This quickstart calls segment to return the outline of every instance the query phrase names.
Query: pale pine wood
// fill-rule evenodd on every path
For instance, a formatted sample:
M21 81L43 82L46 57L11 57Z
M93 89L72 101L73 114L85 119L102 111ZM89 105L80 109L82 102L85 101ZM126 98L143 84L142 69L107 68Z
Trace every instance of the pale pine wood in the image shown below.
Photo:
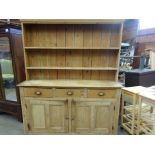
M28 122L27 111L28 110L26 105L25 107L26 102L25 104L24 92L22 86L19 90L20 92L21 102L22 114L23 118L23 122L24 126L23 124L24 129L24 133L26 133L26 135L29 131L27 126Z
M79 48L83 47L83 26L81 25L75 25L74 28L74 47L81 47Z
M46 19L36 19L38 20L32 19L34 20L30 19L22 19L21 22L25 24L115 24L122 23L125 21L122 19L64 19L66 20L62 19L50 19L52 20Z
M73 100L72 103L72 115L73 113L71 120L72 118L72 132L77 133L82 133L89 134L87 133L98 134L111 134L112 132L113 115L110 115L114 113L114 104L112 100L98 101L89 101L85 100L83 101Z
M98 52L94 54L92 54L92 67L95 67L93 68L100 66L100 59L101 57L99 52ZM100 72L98 71L93 71L91 75L91 79L93 79L97 80L98 78L99 76L100 78ZM95 43L94 44L95 46Z
M27 69L31 69L31 70L35 69L39 69L42 70L40 69L47 70L45 69L50 70L102 70L100 71L105 70L117 70L117 68L111 67L105 67L101 68L97 67L99 68L95 67L93 68L91 67L27 67ZM61 64L59 65L61 66Z
M116 94L116 90L109 90L111 89L107 90L109 89L98 90L92 89L94 90L89 89L88 92L88 97L93 98L115 98Z
M109 117L110 109L113 111L114 110L114 106L116 103L115 99L114 99L116 94L113 89L111 90L103 89L105 90L91 90L92 88L87 90L75 89L51 89L55 92L53 92L54 96L49 98L44 98L40 96L35 99L29 98L33 95L29 94L29 96L25 93L22 94L23 98L24 96L26 97L25 102L27 104L26 109L24 107L23 111L27 115L24 117L29 125L27 132L34 133L66 133L68 132L75 133L75 128L77 133L103 134L109 134L116 133L117 128L116 128L114 124L112 127L111 123L112 121L109 122L109 118L111 120L117 119L115 118L119 116L115 114L115 113ZM91 110L90 111L86 110L85 114L88 115L87 114L91 112L91 113L88 119L88 116L85 121L91 126L91 129L85 129L85 123L83 126L83 122L82 120L86 118L84 118L78 115L78 120L81 120L78 124L74 123L75 117L76 116L77 117L73 111L75 111L75 108L73 109L75 102L73 102L73 100L81 103L80 107L83 108L83 103L89 104L87 109L90 109L89 106L91 106ZM43 120L44 116L43 117L41 122L39 122L40 118L40 116L41 115L37 116L38 113L36 113L37 109L41 111L39 113L46 116L46 120ZM105 95L105 98L101 96L101 100L99 96L94 96L95 93L99 93L101 92L105 92L109 93ZM77 126L78 125L84 127L84 129L80 129L76 129ZM81 98L83 97L87 97L90 99L74 99L77 98ZM109 108L110 104L112 104L113 109ZM69 92L73 92L73 94L71 95L67 93ZM102 118L102 117L106 119L104 121ZM25 105L23 100L22 104ZM23 88L23 90L25 89L29 89L27 88ZM67 97L69 100L65 100ZM80 109L78 113L80 113L81 110ZM95 120L94 119L94 118L99 118ZM114 114L116 115L114 119ZM91 119L91 122L88 121ZM104 122L104 126L102 123ZM51 109L51 111L48 110ZM35 117L34 119L32 118ZM55 118L54 120L52 119ZM108 117L108 122L107 120Z
M140 134L142 132L144 134L155 135L155 128L154 121L155 105L155 91L153 87L151 89L151 87L147 89L146 88L146 92L142 91L139 93L138 101L139 105L138 112L138 127L137 134ZM149 111L145 112L144 112L143 108L143 104L145 104L145 106L149 107Z
M106 46L102 47L91 47L92 45L92 38L91 40L92 36L91 38L92 34L90 32L90 37L88 34L88 39L86 39L84 40L84 46L87 46L85 47L64 47L66 46L62 47L44 47L46 46L38 47L33 47L35 46L31 47L29 47L27 46L23 48L33 50L36 49L75 49L73 50L80 49L86 49L84 50L94 49L109 50L118 50L121 48L119 47L104 47ZM88 45L90 44L85 42L87 41L85 41L86 40L91 43L89 47ZM84 37L86 38L86 36Z
M116 63L117 61L116 65L117 63L117 68L119 68L120 63L119 65L120 60L121 46L122 39L123 33L123 22L121 25L120 34L119 39L120 37L119 44L119 48L120 46L119 51L117 56L117 60ZM115 77L115 81L118 81L119 70L117 70Z
M112 26L111 35L110 46L113 47L119 46L120 42L120 36L121 38L120 33L121 29L121 25L117 24L119 25L114 25Z
M74 35L74 25L66 25L66 48L71 48L72 47L73 49L74 45L74 38L75 40Z
M70 59L70 62L73 64L70 66L73 66L73 68L77 66L82 67L82 59L80 55L82 55L82 51L80 50L76 51L78 52L74 52L72 51ZM82 71L78 70L80 71L72 71L72 74L70 74L70 78L73 79L82 79Z
M25 88L23 89L24 93L24 96L39 97L53 97L53 93L52 89L40 88Z
M114 120L113 125L113 129L112 134L115 134L116 135L118 131L119 118L120 114L119 116L120 110L120 102L121 90L119 89L117 89L117 91L115 95L117 95L115 97L116 101L113 102L115 102L114 105L115 110L114 111L114 117L113 122Z
M55 92L55 97L83 97L84 95L84 90L78 89L56 89Z
M101 31L102 33L101 28L102 25L93 25L93 39L92 44L94 45L91 45L95 48L96 47L102 47L102 38Z
M92 68L91 64L92 65L91 57L92 59L92 51L90 50L87 51L83 52L82 63L83 68L87 68L85 67L90 68ZM82 72L83 78L83 79L90 80L91 78L91 71L86 70L88 71L84 71Z
M46 109L47 126L49 132L56 133L67 133L68 131L69 116L68 111L69 110L68 106L68 102L66 101L61 101L57 100L59 101L48 101L48 105Z
M25 43L27 42L26 37L27 39L27 34L29 33L25 33L25 29L23 23L21 24L22 30L22 41L24 54L24 58L25 66L27 66L28 62L27 62L29 58L27 56L26 51L24 47L26 46ZM26 68L25 67L25 71L26 79L29 79L29 75Z
M93 43L93 34L92 27L94 26L90 25L83 25L83 49L88 49L86 48L90 49L94 48L92 47Z
M155 69L155 64L154 59L155 61L155 51L150 49L149 52L150 50L150 67L151 69Z
M107 89L105 88L110 88L117 89L115 88L120 88L123 86L120 83L112 81L108 81L92 80L28 80L30 81L25 81L19 84L18 85L18 86L23 87L52 87L56 88L58 87L62 88L66 87L73 88L102 88Z
M120 24L112 25L101 25L97 24L91 25L82 25L78 24L68 25L46 25L36 24L38 25L33 24L27 25L26 23L25 28L25 32L27 32L27 37L25 38L31 37L31 42L28 41L26 45L25 49L28 50L26 54L28 58L26 59L32 59L28 57L34 54L34 59L27 64L30 68L32 63L32 65L40 65L46 68L47 64L52 67L59 67L57 63L56 64L57 58L62 57L63 67L82 67L82 59L84 51L81 49L94 49L93 54L91 59L92 63L90 67L97 66L102 67L106 65L107 67L111 67L111 66L116 67L118 63L117 62L117 56L119 51L114 51L119 49L119 45L121 28ZM73 71L67 71L69 70L59 72L59 68L57 70L55 69L52 71L35 71L35 76L31 75L32 71L26 70L28 79L34 78L39 79L86 79L99 80L104 79L104 80L108 79L112 80L116 79L117 81L116 75L117 77L118 70L114 74L115 77L113 77L113 72L88 72L77 71L71 70ZM107 49L112 50L110 55L110 51L106 51L106 53L103 51L97 51L100 49L106 50ZM68 49L67 51L60 51L55 49L63 50ZM36 50L35 53L31 54L32 50ZM90 77L84 75L88 73ZM30 43L30 47L26 46ZM75 57L75 61L71 59ZM107 77L106 73L109 75ZM109 53L109 55L106 54ZM63 56L66 55L66 57ZM39 49L39 54L38 52Z
M65 68L66 62L66 53L63 49L63 51L61 50L57 50L57 66L58 66L60 67L55 67L56 68L54 69L58 69L57 76L58 79L65 79L66 77L66 71L61 68ZM44 69L46 68L44 67L43 67ZM50 68L51 70L51 67L48 68ZM54 68L53 66L52 69L53 67Z
M23 109L25 114L24 121L26 121L27 129L26 127L27 132L34 133L41 133L39 132L46 133L67 133L68 131L68 122L69 118L68 113L68 106L66 101L62 100L63 101L55 100L52 101L39 99L26 98L24 102L25 102L26 107L27 108Z
M137 86L133 87L129 87L125 88L127 87L122 88L122 104L121 117L122 127L126 130L131 134L136 134L137 132L138 125L137 120L137 115L138 99L138 94L143 91L145 92L146 90L146 88L141 86ZM130 102L131 106L129 107L131 107L129 113L131 116L131 118L127 120L127 113L125 113L125 112L129 106L130 105L125 105L125 101L128 102Z
M21 95L24 124L25 133L57 133L102 134L116 134L118 124L119 104L120 91L121 85L117 82L119 58L122 30L122 24L123 20L22 20L23 34L23 38L25 58L26 73L27 81L19 84Z
M37 99L33 99L29 100L30 99L25 99L25 101L24 101L26 105L27 109L26 110L26 117L28 120L27 119L28 124L26 124L29 131L33 133L36 132L47 132L46 119L46 114L45 109L46 101L42 101Z
M111 25L104 25L102 30L101 31L102 42L102 46L105 48L112 48L110 47L110 43L111 29Z

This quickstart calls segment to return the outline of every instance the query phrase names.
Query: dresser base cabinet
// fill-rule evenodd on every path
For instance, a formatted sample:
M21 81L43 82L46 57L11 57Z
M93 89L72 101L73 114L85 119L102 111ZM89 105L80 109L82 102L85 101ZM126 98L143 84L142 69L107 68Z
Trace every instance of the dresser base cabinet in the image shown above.
M117 132L118 121L118 117L120 102L120 87L119 85L115 87L111 88L103 87L102 84L99 88L89 87L88 89L89 81L86 87L76 88L70 88L66 86L57 88L56 85L51 86L47 81L47 85L37 87L31 83L31 88L28 82L24 82L20 84L20 91L22 102L22 107L25 133L34 133L49 134L81 134L116 134Z

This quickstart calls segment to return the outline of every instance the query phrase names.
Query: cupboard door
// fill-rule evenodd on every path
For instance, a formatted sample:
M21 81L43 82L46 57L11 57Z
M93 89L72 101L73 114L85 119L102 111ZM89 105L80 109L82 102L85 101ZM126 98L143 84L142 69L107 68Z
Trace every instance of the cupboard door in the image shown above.
M59 100L53 100L49 102L48 105L46 112L47 116L46 114L47 120L47 124L49 131L50 132L54 133L56 132L63 133L68 132L68 122L69 122L68 101L66 100L67 101L61 100L63 101Z
M25 113L26 117L25 116L26 120L26 123L28 132L36 133L37 132L46 132L47 130L46 112L46 106L48 103L48 101L46 101L35 99L25 99L25 109L26 109Z
M58 132L61 133L68 132L68 124L69 120L68 103L66 99L66 101L62 100L50 100L32 99L25 99L25 107L26 111L24 112L26 124L27 125L26 128L28 132L37 133L37 132L44 133L54 133Z
M101 134L112 134L113 123L114 111L114 101L109 99L105 100L91 101L84 100L86 101L73 101L72 104L71 123L72 132L79 133Z

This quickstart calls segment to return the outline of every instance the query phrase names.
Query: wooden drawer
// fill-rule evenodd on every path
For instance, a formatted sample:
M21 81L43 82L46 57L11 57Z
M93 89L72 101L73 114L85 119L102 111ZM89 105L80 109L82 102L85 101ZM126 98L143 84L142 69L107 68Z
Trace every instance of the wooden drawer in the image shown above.
M87 97L94 98L114 98L116 95L116 90L107 89L97 90L91 90L91 89L87 91Z
M53 97L53 93L52 89L42 88L24 88L24 96L29 97L27 96L32 97Z
M55 93L55 97L83 97L84 95L84 90L80 89L56 89Z

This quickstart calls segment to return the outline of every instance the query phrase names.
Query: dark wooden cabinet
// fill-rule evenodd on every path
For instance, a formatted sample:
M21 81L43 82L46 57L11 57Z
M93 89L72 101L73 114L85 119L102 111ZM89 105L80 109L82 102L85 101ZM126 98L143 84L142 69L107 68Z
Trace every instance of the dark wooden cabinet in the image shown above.
M15 86L19 83L25 80L25 74L24 59L23 52L22 37L21 28L22 27L9 24L0 25L0 83L0 108L0 112L5 112L13 115L17 117L19 121L22 121L21 107L20 102L19 89Z
M125 75L125 85L126 87L139 86L149 87L153 85L155 85L155 70L149 69L141 69L143 70L138 69L134 69L134 70L126 72Z

